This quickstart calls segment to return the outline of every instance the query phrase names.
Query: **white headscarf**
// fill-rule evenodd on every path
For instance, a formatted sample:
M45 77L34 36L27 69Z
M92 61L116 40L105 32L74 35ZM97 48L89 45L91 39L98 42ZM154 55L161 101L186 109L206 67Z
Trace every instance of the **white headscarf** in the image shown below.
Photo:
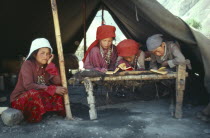
M34 40L33 40L31 45L29 53L25 60L27 60L34 51L41 48L46 47L51 49L51 54L53 51L53 50L48 40L44 38L38 38Z

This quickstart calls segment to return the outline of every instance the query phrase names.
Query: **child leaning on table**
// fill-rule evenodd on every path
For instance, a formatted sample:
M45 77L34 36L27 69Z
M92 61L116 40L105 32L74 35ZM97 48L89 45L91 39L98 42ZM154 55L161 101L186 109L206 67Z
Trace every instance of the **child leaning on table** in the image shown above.
M117 50L118 56L116 66L117 67L122 64L125 64L126 66L126 70L144 70L145 68L144 59L145 61L145 55L143 51L138 48L140 48L140 44L135 41L131 39L126 39L122 41L117 45Z
M157 69L158 67L166 67L173 68L178 65L185 64L187 65L189 69L191 69L190 62L189 60L186 60L184 56L180 50L179 46L174 42L172 41L163 41L162 34L156 34L151 36L147 39L146 43L148 51L150 51L151 55L150 69ZM158 65L159 63L159 66Z

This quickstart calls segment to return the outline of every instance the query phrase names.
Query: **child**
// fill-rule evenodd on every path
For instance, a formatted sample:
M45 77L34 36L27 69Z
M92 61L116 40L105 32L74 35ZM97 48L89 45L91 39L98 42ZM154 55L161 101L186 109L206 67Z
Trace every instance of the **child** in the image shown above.
M122 41L117 45L117 47L118 57L116 66L118 67L119 65L123 63L125 64L127 69L125 70L144 70L145 68L144 62L145 58L145 55L143 51L139 49L140 45L135 41L131 39L126 39Z
M84 63L84 68L87 69L91 69L99 71L104 73L108 71L109 70L114 70L117 57L117 52L116 48L112 43L115 37L115 32L116 28L113 26L107 25L103 25L97 28L96 40L90 45L90 46L85 54L83 61Z
M160 34L156 34L151 36L147 39L146 43L148 51L152 52L151 53L151 56L150 69L158 69L158 67L157 63L160 64L161 67L168 67L173 68L176 66L181 64L185 64L186 62L185 58L181 52L177 44L171 41L164 42L162 36L164 35Z
M65 114L65 110L62 96L67 93L67 89L61 86L61 81L60 76L57 69L53 63L51 62L54 56L52 53L52 49L50 44L47 39L43 38L38 38L33 41L31 45L30 51L26 59L23 63L20 71L17 84L10 97L11 104L12 108L14 108L22 111L26 120L30 122L38 122L42 119L42 115L49 111L58 111L64 115Z

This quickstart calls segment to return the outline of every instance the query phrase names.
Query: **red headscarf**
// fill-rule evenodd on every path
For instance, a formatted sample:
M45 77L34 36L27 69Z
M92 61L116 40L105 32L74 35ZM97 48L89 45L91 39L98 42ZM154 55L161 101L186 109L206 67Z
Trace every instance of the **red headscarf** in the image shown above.
M113 37L117 37L115 36L115 32L116 28L113 26L107 25L103 25L101 26L100 26L97 28L96 39L89 47L86 52L83 59L83 62L85 62L87 56L91 49L97 45L98 45L100 39L101 40L107 38Z
M122 56L123 57L128 56L132 56L138 53L140 45L135 41L131 39L126 39L122 41L117 45L117 48L118 56Z

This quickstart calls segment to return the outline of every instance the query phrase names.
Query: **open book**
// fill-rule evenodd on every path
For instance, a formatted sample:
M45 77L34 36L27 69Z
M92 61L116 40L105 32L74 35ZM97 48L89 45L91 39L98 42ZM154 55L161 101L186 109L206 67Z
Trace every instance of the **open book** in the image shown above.
M160 73L158 74L163 74L163 75L168 73L168 70L167 72L166 67L162 67L157 70L155 69L150 69L151 72Z
M126 65L127 64L123 63L119 65L118 66L114 71L107 71L106 74L114 74L120 70L120 69L124 71L130 71L135 70L131 67L126 67Z

